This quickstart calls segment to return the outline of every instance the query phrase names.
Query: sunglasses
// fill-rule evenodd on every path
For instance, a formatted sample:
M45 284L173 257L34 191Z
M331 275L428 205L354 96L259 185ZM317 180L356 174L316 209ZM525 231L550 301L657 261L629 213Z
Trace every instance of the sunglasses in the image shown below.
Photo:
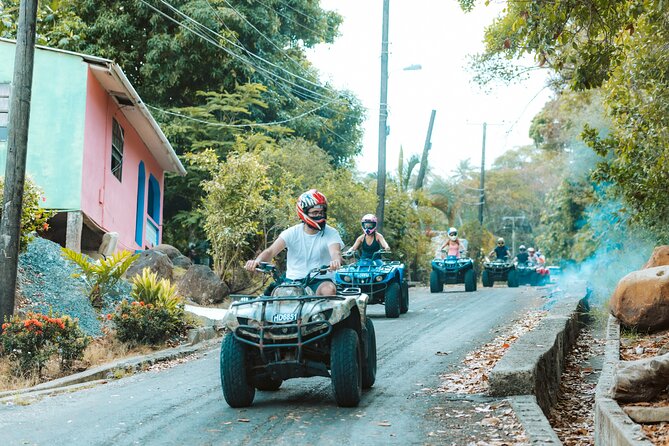
M325 216L325 212L323 211L317 211L315 212L308 212L307 216L308 215L310 217L321 217Z
M502 242L498 242L497 244L498 246L502 246L505 244Z

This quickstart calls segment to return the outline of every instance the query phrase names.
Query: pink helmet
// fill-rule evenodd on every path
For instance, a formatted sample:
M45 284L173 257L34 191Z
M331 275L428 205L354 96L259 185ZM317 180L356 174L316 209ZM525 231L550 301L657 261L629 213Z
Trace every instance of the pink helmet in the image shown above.
M327 200L325 196L315 189L312 189L299 196L296 206L299 218L306 224L312 228L318 230L322 230L325 228L327 216ZM312 208L314 208L322 210L322 215L315 217L307 215Z
M367 214L362 217L361 222L362 228L365 234L370 235L374 233L376 229L377 223L377 217L372 214Z

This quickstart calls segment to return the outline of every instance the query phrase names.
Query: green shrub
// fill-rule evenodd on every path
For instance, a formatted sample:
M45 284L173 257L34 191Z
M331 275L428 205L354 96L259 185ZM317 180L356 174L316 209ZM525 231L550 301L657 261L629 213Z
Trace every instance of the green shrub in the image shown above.
M49 226L47 220L57 212L41 208L40 204L46 200L41 189L27 177L24 184L23 204L21 216L19 249L23 252L34 236L35 232L48 230ZM4 178L0 176L0 197L4 197ZM2 207L0 204L0 219L2 216Z
M99 309L103 307L103 298L116 284L131 265L139 256L138 254L133 255L128 251L121 251L108 258L97 261L93 261L90 257L67 248L62 248L62 256L79 267L81 273L73 274L73 277L80 277L86 282L86 292L94 308Z
M130 302L123 300L116 310L110 317L116 328L116 336L123 342L131 344L146 344L153 345L165 342L180 335L184 332L185 326L183 319L183 309L180 314L175 314L166 308L142 302Z
M0 338L2 349L0 353L15 362L16 366L13 370L18 376L26 376L35 372L40 376L44 365L55 355L59 356L61 369L69 370L75 360L83 358L83 354L91 339L80 330L78 322L67 316L58 317L35 313L29 313L23 318L14 315L3 323Z
M136 275L132 280L132 288L131 295L136 301L154 305L161 308L165 308L169 313L178 318L182 319L183 315L183 303L181 298L177 295L176 286L171 284L169 280L163 279L158 279L157 274L153 272L148 268L144 268L141 275Z

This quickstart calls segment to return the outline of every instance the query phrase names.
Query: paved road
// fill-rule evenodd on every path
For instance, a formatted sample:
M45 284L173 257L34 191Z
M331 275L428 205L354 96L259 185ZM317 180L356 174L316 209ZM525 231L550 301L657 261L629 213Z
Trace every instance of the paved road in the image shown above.
M377 331L378 354L378 370L376 385L364 394L359 408L338 408L332 397L328 378L289 379L278 392L257 392L253 407L233 410L225 404L220 387L217 349L190 361L165 370L146 372L76 392L46 397L25 405L17 404L0 407L1 445L128 445L132 444L149 445L338 445L433 444L432 432L440 431L441 437L437 444L458 443L429 412L438 400L420 389L438 386L438 374L456 369L466 354L495 337L494 331L541 303L540 291L530 287L480 289L474 293L465 293L462 286L451 286L442 293L432 295L424 288L411 288L410 312L394 320L384 318L382 306L369 307Z

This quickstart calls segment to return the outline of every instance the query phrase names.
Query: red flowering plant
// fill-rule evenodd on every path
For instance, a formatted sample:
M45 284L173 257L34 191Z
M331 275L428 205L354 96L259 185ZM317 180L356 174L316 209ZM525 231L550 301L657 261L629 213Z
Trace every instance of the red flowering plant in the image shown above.
M26 376L36 372L39 377L45 365L53 357L57 355L60 361L60 367L65 370L69 369L74 361L83 357L84 351L90 342L90 337L86 336L80 329L77 321L67 316L56 316L30 312L23 317L16 315L5 320L1 327L0 340L0 355L9 357L17 366L12 370L19 376Z
M49 228L48 220L56 213L54 210L45 209L41 207L46 200L42 191L31 179L26 178L24 186L23 203L21 216L20 241L20 250L24 251L36 232L46 232ZM0 177L0 197L4 192L4 178ZM0 207L0 218L2 215L2 210Z

